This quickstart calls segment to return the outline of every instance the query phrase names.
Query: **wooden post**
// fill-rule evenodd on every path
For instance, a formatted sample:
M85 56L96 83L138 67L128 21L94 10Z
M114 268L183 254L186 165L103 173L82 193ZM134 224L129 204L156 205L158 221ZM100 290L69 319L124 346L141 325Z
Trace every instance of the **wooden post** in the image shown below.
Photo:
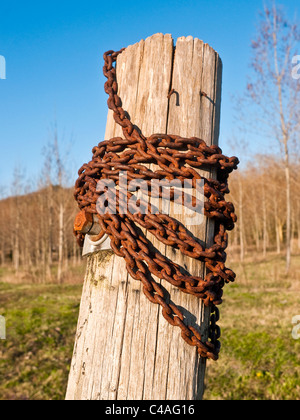
M202 399L204 388L205 360L199 358L194 347L190 347L181 339L180 329L170 326L162 316L160 307L149 302L143 293L140 282L132 279L127 273L124 260L109 251L102 251L89 257L83 291L74 350L66 396L67 400L150 400L193 400ZM209 145L218 143L220 108L222 63L218 55L210 46L193 37L178 38L175 49L171 35L156 34L149 38L129 47L117 59L117 76L120 97L134 124L138 126L146 136L156 133L176 134L187 137L196 136L205 140ZM189 325L198 324L204 337L208 334L209 311L196 297L184 294L173 286L163 283L173 301L181 307ZM169 248L150 237L154 244L162 253L183 266L193 275L203 275L203 265ZM202 224L188 227L194 235L210 245L213 233L212 224L206 220ZM109 110L105 139L122 135L120 127L116 125ZM168 99L170 86L177 92ZM214 177L212 173L203 172L206 177Z

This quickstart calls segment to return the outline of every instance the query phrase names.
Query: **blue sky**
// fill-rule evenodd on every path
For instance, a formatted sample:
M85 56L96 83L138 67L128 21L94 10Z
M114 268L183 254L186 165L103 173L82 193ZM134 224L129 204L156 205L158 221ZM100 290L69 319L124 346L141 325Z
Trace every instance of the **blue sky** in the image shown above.
M68 153L68 164L71 170L70 185L76 178L76 172L83 162L90 160L92 147L103 139L107 114L106 96L103 90L104 78L101 73L103 52L109 49L116 50L139 41L157 32L171 33L174 38L191 35L204 40L220 53L224 67L221 130L220 145L226 154L231 154L230 141L234 126L232 94L240 94L244 91L249 70L251 40L254 36L259 11L263 4L263 0L199 0L105 1L57 1L45 2L29 1L0 2L0 55L5 56L7 65L7 80L0 80L0 141L1 149L0 184L9 192L15 166L24 168L28 179L35 180L43 163L42 150L49 140L56 120L62 146ZM299 5L299 1L285 0L284 4L289 16L293 16ZM263 140L257 138L252 146L254 150Z

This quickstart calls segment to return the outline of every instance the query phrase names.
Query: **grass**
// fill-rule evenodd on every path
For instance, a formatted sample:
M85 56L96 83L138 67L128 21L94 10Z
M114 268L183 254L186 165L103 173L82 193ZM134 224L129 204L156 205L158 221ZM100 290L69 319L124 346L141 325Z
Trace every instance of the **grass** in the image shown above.
M226 286L224 293L224 304L220 306L221 318L219 324L222 329L220 358L218 362L208 362L205 400L287 400L298 399L300 394L300 341L292 338L292 318L300 313L299 295L300 291L300 257L293 257L291 274L287 277L284 273L284 257L270 256L266 261L252 258L242 264L234 261L227 264L237 272L237 282ZM56 285L32 285L0 283L0 315L6 316L7 326L7 340L0 342L0 399L59 400L64 399L70 363L72 354L82 286L78 284Z
M227 286L225 291L224 302L220 308L221 318L219 323L222 329L222 346L220 358L217 363L208 362L205 399L240 400L289 400L298 399L300 394L300 341L292 339L292 320L293 316L300 314L300 257L294 257L291 273L287 278L285 274L285 263L283 257L273 256L264 261L246 262L242 264L233 262L228 264L237 272L237 283Z
M7 340L0 342L0 400L35 400L44 399L60 400L64 398L73 346L81 291L82 287L78 285L59 286L55 285L13 285L0 283L0 314L6 317Z

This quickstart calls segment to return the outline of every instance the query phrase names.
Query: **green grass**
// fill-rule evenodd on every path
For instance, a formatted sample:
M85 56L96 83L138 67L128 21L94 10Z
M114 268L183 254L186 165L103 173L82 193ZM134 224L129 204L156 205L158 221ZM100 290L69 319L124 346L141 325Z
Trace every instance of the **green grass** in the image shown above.
M205 400L286 400L299 399L300 391L300 341L292 338L292 317L300 314L300 257L294 257L292 261L292 269L288 278L285 274L283 257L271 256L265 261L253 259L244 263L228 262L228 266L237 272L237 282L224 287L224 303L220 307L221 318L219 324L222 329L220 360L217 362L208 361ZM0 341L0 399L28 399L59 400L64 399L76 328L82 285L28 285L0 283L0 315L6 316L7 326L7 341Z
M228 264L237 272L237 282L225 288L223 304L220 308L221 318L219 323L222 329L222 335L221 339L222 347L219 361L216 363L208 362L205 399L240 400L288 400L299 399L300 391L300 340L292 339L292 317L300 314L300 257L294 257L291 273L287 278L285 274L284 257L271 257L266 261L262 261Z
M73 348L81 291L82 287L78 285L74 286L40 285L12 285L0 283L0 314L6 317L7 331L7 339L0 342L0 399L46 399L59 400L64 398L68 374Z

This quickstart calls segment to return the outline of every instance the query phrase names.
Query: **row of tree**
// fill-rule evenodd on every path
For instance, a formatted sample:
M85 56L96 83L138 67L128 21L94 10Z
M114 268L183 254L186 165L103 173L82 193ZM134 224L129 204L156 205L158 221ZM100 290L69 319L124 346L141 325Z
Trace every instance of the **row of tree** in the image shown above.
M76 212L76 205L72 196L72 191L58 186L49 185L49 186L33 193L11 197L0 202L0 265L5 266L9 265L13 267L15 272L26 272L35 282L45 282L51 280L55 277L60 284L63 280L64 274L67 272L70 261L77 262L79 257L79 251L72 232L72 228Z
M36 192L28 194L20 194L0 201L0 265L12 265L16 272L25 271L31 274L36 281L47 281L55 276L58 282L62 282L64 275L68 270L69 264L80 262L80 252L73 234L73 223L78 209L72 193L72 189L50 184ZM255 164L232 174L230 182L230 194L229 199L235 204L238 221L235 229L230 235L230 241L231 251L237 252L241 260L248 254L258 253L264 257L270 252L282 253L287 248L287 207L285 181L285 166L283 161L273 157L257 156L254 160ZM291 231L290 240L291 252L300 252L300 192L298 186L300 179L300 163L295 161L291 167Z
M71 189L67 187L69 176L67 168L66 153L63 153L59 144L57 128L55 125L49 144L43 149L44 163L40 176L35 185L27 183L22 169L16 167L10 191L5 191L9 198L0 200L0 262L1 266L11 265L16 273L27 273L33 281L44 282L55 279L60 283L62 282L70 261L77 262L81 253L76 244L72 229L77 208Z
M230 181L230 199L235 205L238 221L235 229L230 235L231 247L239 253L240 259L244 260L246 254L258 253L264 257L270 252L275 252L279 254L287 251L287 241L289 241L288 246L292 252L296 253L300 251L300 192L298 186L300 179L300 161L291 164L291 175L290 226L290 233L288 233L287 220L288 207L286 198L285 175L285 166L284 161L268 156L257 156L253 164L248 167L233 174Z

